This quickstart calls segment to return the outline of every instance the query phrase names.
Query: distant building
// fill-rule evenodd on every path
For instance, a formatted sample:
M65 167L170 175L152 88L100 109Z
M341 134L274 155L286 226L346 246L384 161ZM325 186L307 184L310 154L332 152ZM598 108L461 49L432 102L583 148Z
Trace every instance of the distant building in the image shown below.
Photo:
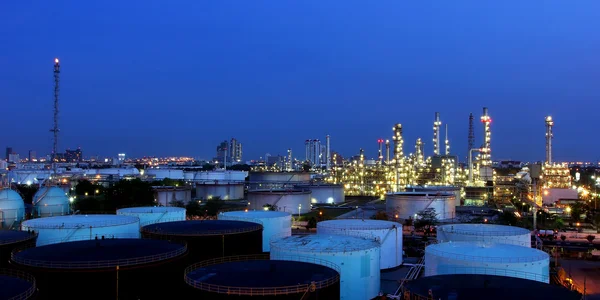
M317 167L321 165L322 161L322 146L320 140L316 139L307 139L309 140L305 140L305 154L306 158L305 160L313 167Z
M219 144L216 149L216 155L214 160L220 163L224 161L225 161L225 157L227 156L228 148L228 142L225 140Z
M35 161L37 160L36 151L33 150L29 150L28 161L30 162Z
M82 152L79 148L75 150L66 150L64 157L65 156L66 163L67 162L81 162L82 160Z
M234 138L232 138L230 142L229 153L228 151L229 157L229 161L232 162L241 162L242 160L242 144Z
M119 153L118 156L118 163L120 164L124 163L126 158L126 154L124 153Z
M6 149L6 153L5 158L7 162L10 162L10 155L13 154L13 150L12 147L7 147Z
M8 162L11 163L16 163L20 162L20 158L19 154L15 153L11 153L13 154L9 154Z

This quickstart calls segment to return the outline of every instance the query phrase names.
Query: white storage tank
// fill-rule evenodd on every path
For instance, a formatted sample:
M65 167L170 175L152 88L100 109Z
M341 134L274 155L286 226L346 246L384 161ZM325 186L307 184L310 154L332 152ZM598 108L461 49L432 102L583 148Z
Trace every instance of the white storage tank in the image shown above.
M438 220L451 219L455 217L455 197L453 193L437 192L399 192L397 193L391 193L386 195L386 210L389 215L398 215L398 218L405 219L412 218L414 219L419 212L428 209L435 209Z
M24 221L21 225L21 230L26 231L31 230L38 233L37 246L58 243L81 240L86 240L105 237L106 238L139 238L140 234L139 217L120 215L70 215L35 219Z
M297 184L305 184L309 183L311 178L311 174L307 172L249 172L249 181L250 189L269 189L286 188L290 188Z
M191 200L191 187L187 186L153 186L155 197L155 204L163 206L170 206L172 202L176 201L180 201L186 204Z
M272 260L285 260L306 262L320 264L324 261L338 266L340 270L340 299L347 300L359 300L372 299L377 296L380 291L380 247L378 242L372 239L349 236L315 234L317 235L310 235L291 236L272 240L270 256Z
M152 168L154 169L146 169L145 171L145 175L156 180L171 179L176 180L180 180L184 179L184 174L183 170L171 169Z
M304 214L310 212L311 208L311 192L308 190L292 190L274 189L272 190L256 190L248 191L248 201L252 210L263 210L266 205L276 206L278 211L288 212L294 214Z
M263 225L263 252L270 252L270 240L275 237L279 238L280 237L291 236L291 230L292 222L290 213L277 211L232 211L230 212L223 212L218 215L218 220L231 220L253 222Z
M70 212L70 203L69 198L62 188L54 186L50 187L42 186L36 193L33 197L33 204L34 208L33 215L37 217L46 217L68 215Z
M309 185L295 185L294 188L299 189L307 189L311 191L311 203L316 204L332 204L341 203L345 202L344 185L326 184L311 184Z
M463 241L468 242L479 242L505 244L510 244L527 247L531 247L531 234L529 230L524 228L518 227L490 224L450 224L446 225L437 226L437 239L438 243Z
M140 227L156 223L160 223L176 221L182 221L186 220L186 209L179 207L130 207L117 210L117 215L121 215L138 217L140 221Z
M436 193L441 192L450 193L454 194L455 198L455 204L456 206L460 206L461 193L461 187L457 186L446 185L442 186L438 186L432 185L434 186L407 186L404 191L411 192L423 192Z
M520 278L549 283L549 255L542 251L532 248L508 244L499 244L464 242L446 242L448 243L433 244L426 247L425 252L425 276L443 275L452 274L475 274L503 276Z
M248 176L248 173L244 171L215 170L213 171L193 171L184 173L184 177L186 180L199 182L208 181L215 181L238 182L244 182L246 177Z
M196 182L196 199L210 199L214 197L218 197L222 200L239 200L244 198L244 184L241 182L230 182L208 181L204 182Z
M0 228L12 228L15 224L20 222L24 219L25 213L25 206L22 197L15 191L11 189L0 189Z
M317 222L317 233L328 235L346 235L364 237L368 236L373 237L381 244L381 248L380 269L386 269L393 268L402 264L402 253L403 249L402 242L402 226L400 223L381 220L342 219L338 220L333 220Z

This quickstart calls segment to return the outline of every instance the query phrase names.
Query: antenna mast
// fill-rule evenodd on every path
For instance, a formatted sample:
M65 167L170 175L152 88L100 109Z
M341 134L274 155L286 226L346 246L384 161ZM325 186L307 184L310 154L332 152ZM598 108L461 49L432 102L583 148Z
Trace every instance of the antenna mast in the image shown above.
M474 125L474 118L472 113L470 113L469 118L469 123L468 142L468 153L472 148L473 150L475 142Z
M54 64L54 100L53 123L53 128L50 130L53 134L53 141L52 160L53 176L54 180L56 176L56 161L58 141L58 134L59 130L58 125L58 108L59 94L60 72L60 66L59 59L55 57Z

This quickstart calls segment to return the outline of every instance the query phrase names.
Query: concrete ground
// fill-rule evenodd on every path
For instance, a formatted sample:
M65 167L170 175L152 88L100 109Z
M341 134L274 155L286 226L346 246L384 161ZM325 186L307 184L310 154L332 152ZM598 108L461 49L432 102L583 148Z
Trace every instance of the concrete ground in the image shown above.
M596 261L575 260L560 259L559 263L564 269L566 271L567 275L571 277L576 285L582 290L583 290L585 279L586 300L600 300L600 262Z

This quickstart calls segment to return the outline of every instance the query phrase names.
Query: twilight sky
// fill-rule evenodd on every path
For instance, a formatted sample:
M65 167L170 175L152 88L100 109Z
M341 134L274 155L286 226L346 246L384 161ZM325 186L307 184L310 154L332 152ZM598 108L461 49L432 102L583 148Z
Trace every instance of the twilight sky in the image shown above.
M9 145L24 156L30 148L43 155L51 150L51 133L54 57L61 58L60 149L82 147L85 155L110 156L122 151L131 156L152 155L185 155L212 159L218 142L236 136L244 145L244 160L292 149L298 158L304 158L304 139L331 136L332 150L350 156L363 147L370 158L376 155L378 138L391 138L394 123L404 124L406 154L413 152L416 137L424 138L427 155L432 153L432 124L435 110L440 112L443 124L449 124L451 152L466 155L469 111L479 118L483 106L488 106L492 117L492 158L500 159L542 160L544 156L544 116L550 114L556 119L554 149L556 160L598 160L597 114L600 96L600 1L455 0L451 1L343 0L164 1L158 0L54 1L26 1L0 1L0 99L4 129L0 131L0 150ZM477 145L481 144L482 126L476 122Z

